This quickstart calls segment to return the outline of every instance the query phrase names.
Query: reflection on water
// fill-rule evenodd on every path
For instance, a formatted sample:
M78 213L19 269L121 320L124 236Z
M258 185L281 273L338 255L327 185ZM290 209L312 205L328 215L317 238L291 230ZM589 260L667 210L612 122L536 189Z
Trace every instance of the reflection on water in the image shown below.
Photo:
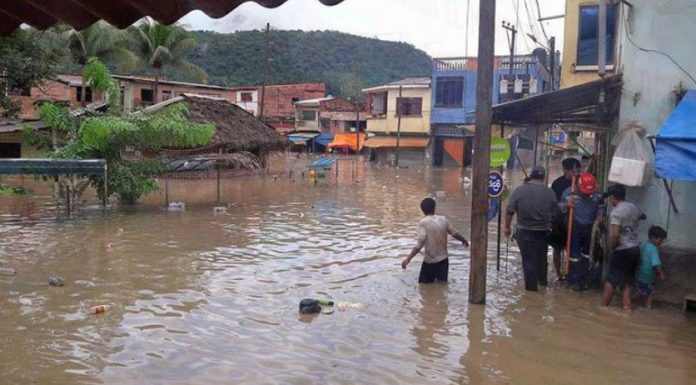
M225 214L214 214L215 182L171 181L170 199L188 201L186 213L164 213L162 194L149 197L136 209L120 210L109 214L85 213L69 221L55 219L48 192L37 197L0 197L0 266L18 269L17 276L0 276L0 384L304 384L529 384L552 383L575 384L696 384L696 331L694 321L671 309L639 310L629 316L614 310L600 310L597 293L576 294L554 286L538 293L523 293L516 246L510 245L508 268L496 273L494 257L490 258L488 304L484 307L467 304L469 257L467 249L451 247L450 284L418 286L419 259L403 272L399 263L412 246L420 199L426 194L445 191L437 206L460 229L469 228L469 198L458 181L459 170L398 170L358 163L354 171L344 162L337 182L332 174L315 186L301 177L301 159L294 162L295 178L288 178L286 166L278 166L279 177L252 177L223 181L222 200L232 203ZM321 296L364 305L362 309L346 309L311 317L299 317L296 306L301 298ZM86 309L99 303L112 306L104 315L87 315ZM49 274L65 278L65 287L47 286Z

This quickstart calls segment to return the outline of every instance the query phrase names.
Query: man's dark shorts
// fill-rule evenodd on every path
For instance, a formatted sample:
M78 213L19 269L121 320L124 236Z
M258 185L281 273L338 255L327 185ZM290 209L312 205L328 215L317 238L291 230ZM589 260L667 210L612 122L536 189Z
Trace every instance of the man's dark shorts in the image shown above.
M646 283L638 281L637 280L635 285L636 293L640 296L648 296L654 293L654 284L652 283Z
M635 247L627 249L614 251L614 252L609 265L609 272L606 280L613 286L618 289L622 289L626 285L633 286L635 279L635 273L637 264L640 258L640 247Z
M434 283L435 281L442 282L447 282L448 278L448 273L449 265L448 258L436 263L427 263L423 262L421 268L419 278L419 283Z

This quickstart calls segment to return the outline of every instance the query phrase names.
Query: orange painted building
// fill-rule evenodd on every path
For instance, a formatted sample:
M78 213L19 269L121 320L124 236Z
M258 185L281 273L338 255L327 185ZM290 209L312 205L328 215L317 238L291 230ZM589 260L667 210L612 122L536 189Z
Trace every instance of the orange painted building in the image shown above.
M99 92L93 93L90 87L87 87L86 92L83 92L82 79L80 75L58 75L55 80L46 81L39 86L33 87L28 91L16 93L11 95L11 99L20 103L21 109L19 114L19 118L25 120L34 120L38 119L38 109L40 102L45 101L55 103L64 104L73 109L81 107L83 103L87 104L98 101L102 101L105 97L103 93Z

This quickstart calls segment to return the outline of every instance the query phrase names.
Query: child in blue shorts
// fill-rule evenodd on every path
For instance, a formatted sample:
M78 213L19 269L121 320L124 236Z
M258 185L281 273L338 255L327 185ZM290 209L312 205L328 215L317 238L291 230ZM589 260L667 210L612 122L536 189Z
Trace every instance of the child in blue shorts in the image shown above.
M642 244L640 250L640 259L636 273L636 291L639 296L645 298L645 307L649 309L652 307L652 303L654 290L654 280L656 272L663 282L667 279L664 271L661 266L661 262L658 248L663 244L667 237L667 232L662 228L658 226L652 226L648 233L650 239Z

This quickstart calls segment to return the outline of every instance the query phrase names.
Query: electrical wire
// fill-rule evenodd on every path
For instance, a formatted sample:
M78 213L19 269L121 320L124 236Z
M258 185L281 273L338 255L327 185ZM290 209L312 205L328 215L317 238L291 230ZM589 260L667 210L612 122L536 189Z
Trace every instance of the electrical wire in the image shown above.
M548 44L549 39L544 27L542 20L541 22L542 17L540 8L539 4L539 0L535 0L536 5L537 7L538 17L537 21L538 21L545 39L547 39L546 40Z
M696 79L685 69L670 55L664 52L652 49L645 48L640 46L634 42L629 31L628 26L628 16L626 16L624 25L627 38L628 41L641 51L651 53L655 53L663 56L667 58L687 76L696 84Z
M522 36L522 41L524 42L527 53L531 51L528 41L528 37L526 33L525 34L525 30L520 22L519 3L520 0L511 0L512 4L515 9L516 15L516 23L520 30L520 32Z

